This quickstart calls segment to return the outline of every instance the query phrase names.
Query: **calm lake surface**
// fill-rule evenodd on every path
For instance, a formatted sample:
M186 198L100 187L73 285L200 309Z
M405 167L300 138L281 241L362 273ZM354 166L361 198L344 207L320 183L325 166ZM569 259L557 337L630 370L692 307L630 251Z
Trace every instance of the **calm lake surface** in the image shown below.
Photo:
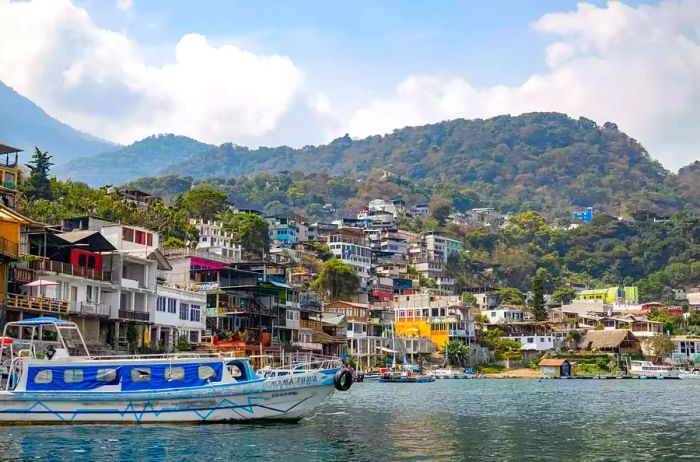
M293 461L338 460L621 460L700 459L700 381L624 380L551 380L545 381L508 379L494 380L475 380L441 381L425 384L394 384L362 383L354 385L348 393L336 393L317 414L296 424L220 424L200 426L80 426L0 427L0 458L4 460L115 460L132 461L179 460L203 461L252 459Z

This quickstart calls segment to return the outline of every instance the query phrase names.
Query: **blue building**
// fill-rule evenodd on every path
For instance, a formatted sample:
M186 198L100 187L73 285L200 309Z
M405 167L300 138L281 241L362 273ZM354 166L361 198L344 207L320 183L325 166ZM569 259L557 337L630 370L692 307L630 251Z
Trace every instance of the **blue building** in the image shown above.
M588 207L585 211L574 212L573 215L573 219L581 221L585 223L591 223L593 216L593 209L592 207Z

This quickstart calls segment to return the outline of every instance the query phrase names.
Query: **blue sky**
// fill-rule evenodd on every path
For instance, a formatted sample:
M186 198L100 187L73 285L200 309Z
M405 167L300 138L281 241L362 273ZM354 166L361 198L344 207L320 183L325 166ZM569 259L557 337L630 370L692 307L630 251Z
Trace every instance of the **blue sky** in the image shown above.
M212 143L232 142L252 146L288 144L294 146L322 143L346 133L359 137L387 133L397 128L461 117L469 118L549 110L590 118L601 124L611 120L640 141L667 167L675 169L699 157L700 133L700 11L697 0L578 2L572 0L398 1L62 0L0 1L0 79L61 120L87 132L125 144L153 133L174 132Z

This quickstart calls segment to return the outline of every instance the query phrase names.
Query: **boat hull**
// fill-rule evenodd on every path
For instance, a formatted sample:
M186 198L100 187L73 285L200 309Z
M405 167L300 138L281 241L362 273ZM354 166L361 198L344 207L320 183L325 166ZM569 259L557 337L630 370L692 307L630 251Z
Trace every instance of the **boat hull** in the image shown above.
M334 391L333 377L325 373L291 377L283 377L227 386L211 386L196 390L135 393L5 393L0 395L0 424L125 423L137 424L144 423L198 423L261 420L298 420L307 415L329 397Z

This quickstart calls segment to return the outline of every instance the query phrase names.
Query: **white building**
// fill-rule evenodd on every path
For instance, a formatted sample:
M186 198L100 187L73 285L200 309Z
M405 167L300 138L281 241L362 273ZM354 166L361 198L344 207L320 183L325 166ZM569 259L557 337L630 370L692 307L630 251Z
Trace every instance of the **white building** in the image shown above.
M503 308L499 309L494 309L482 311L482 314L486 316L489 324L493 324L525 321L530 318L530 313L522 309L512 308Z
M242 253L241 246L234 243L232 235L224 231L221 222L213 221L195 220L193 219L189 222L196 227L199 233L199 239L197 243L197 249L205 251L228 258L233 262L238 262L242 259L241 255Z
M341 228L329 233L327 237L328 246L330 251L334 257L340 259L354 269L360 279L362 289L366 290L370 287L371 276L370 272L371 268L371 263L372 251L362 231L350 228Z
M153 318L156 325L153 327L152 338L160 347L170 350L177 345L178 338L183 337L190 343L199 343L206 326L206 294L160 285L157 288L157 300Z
M116 224L102 226L101 233L116 249L111 258L112 281L115 285L115 290L102 294L102 300L111 306L110 318L119 320L115 325L115 331L113 335L117 338L117 344L120 348L127 346L127 330L123 323L152 323L156 305L157 269L170 270L170 266L158 249L159 241L159 235L145 228Z
M374 212L386 212L392 215L393 218L406 211L406 206L404 201L400 199L389 200L377 199L373 199L368 204L368 210Z
M560 343L564 341L564 334L560 333L548 333L550 334L536 335L508 336L502 337L508 339L517 341L521 343L523 351L546 351L555 350Z

